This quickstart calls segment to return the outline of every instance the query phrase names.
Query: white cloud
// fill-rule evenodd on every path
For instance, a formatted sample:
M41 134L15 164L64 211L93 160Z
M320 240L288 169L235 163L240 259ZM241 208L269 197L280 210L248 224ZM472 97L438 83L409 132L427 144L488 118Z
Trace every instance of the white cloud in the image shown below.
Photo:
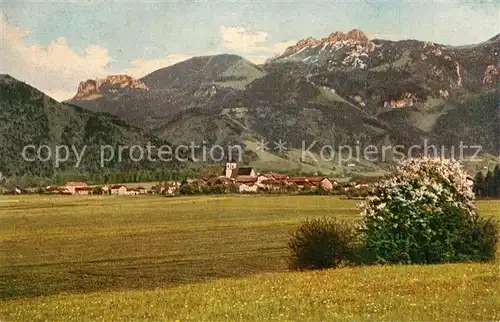
M25 38L31 34L30 30L10 25L6 14L0 13L0 73L8 74L39 89L59 101L65 100L74 96L79 82L84 80L104 77L113 73L109 69L109 65L113 60L106 48L92 44L87 45L83 53L78 53L71 47L66 38L60 37L49 42L47 46L36 45L28 45L24 42ZM135 77L141 77L157 69L171 65L191 57L183 54L175 54L163 59L152 60L136 59L131 61L132 67L122 70L118 74L126 74Z
M47 93L55 93L59 95L65 92L75 92L78 82L83 79L98 77L105 75L109 64L112 60L106 49L96 45L89 44L82 54L76 52L69 45L66 39L61 37L51 41L46 46L24 44L24 38L30 35L30 31L22 29L16 26L11 26L6 15L2 14L0 20L0 50L1 54L0 61L0 72L9 74L14 77L34 86ZM57 99L64 99L69 97L53 97Z
M273 55L282 53L286 48L297 43L294 41L280 42L268 46L264 45L268 38L268 33L262 31L258 31L254 33L248 32L243 26L231 27L220 26L220 32L223 40L226 47L241 53L252 54L258 53L261 54Z

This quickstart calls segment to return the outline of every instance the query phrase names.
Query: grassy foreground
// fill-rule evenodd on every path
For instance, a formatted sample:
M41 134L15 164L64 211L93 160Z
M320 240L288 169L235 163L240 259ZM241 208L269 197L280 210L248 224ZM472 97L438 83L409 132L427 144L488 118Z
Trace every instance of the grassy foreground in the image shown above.
M382 266L347 268L320 272L286 273L286 242L288 234L303 218L330 215L349 220L357 220L355 202L331 197L309 196L233 196L170 198L138 196L134 197L0 197L0 320L40 320L188 320L371 320L375 319L452 320L500 320L499 263L419 266ZM500 201L479 201L481 215L500 217Z
M60 295L52 297L6 303L3 309L7 319L34 320L46 319L62 321L81 320L129 321L134 320L148 320L165 321L183 320L204 321L240 320L247 321L292 320L328 321L349 320L405 320L490 321L500 319L500 300L498 268L492 265L460 264L433 266L381 266L365 268L348 268L318 272L266 274L247 278L218 280L200 284L190 284L168 289L149 291L107 292L73 295Z

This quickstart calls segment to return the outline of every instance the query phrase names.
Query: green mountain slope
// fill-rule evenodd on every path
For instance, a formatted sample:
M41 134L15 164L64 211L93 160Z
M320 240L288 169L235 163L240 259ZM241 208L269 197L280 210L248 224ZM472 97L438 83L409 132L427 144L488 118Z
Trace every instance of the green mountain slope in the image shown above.
M125 171L163 167L170 168L179 164L173 163L156 164L145 160L135 163L129 156L129 150L124 150L122 161L118 160L118 150L116 149L114 158L101 167L101 148L108 145L113 147L138 145L145 148L148 142L157 146L168 143L150 135L146 135L139 129L129 125L117 117L109 114L95 113L73 105L61 104L34 88L7 75L0 75L0 171L5 175L27 175L52 176L55 172L74 173ZM54 154L57 146L67 146L70 150L69 159L56 166ZM41 149L41 157L48 161L40 161L35 154L35 150L41 146L48 146ZM80 155L86 146L81 163L77 166L78 159L74 151ZM110 156L111 148L102 148L105 153L105 159ZM26 149L26 158L34 161L24 160L23 151L29 145L35 146ZM65 159L65 150L61 150L61 158ZM48 147L52 150L52 155L47 155Z

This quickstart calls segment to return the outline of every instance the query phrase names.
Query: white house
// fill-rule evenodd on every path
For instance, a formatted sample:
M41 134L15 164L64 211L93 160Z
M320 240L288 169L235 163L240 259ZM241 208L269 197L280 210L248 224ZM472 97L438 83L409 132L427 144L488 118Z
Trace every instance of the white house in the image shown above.
M110 189L110 194L113 195L126 195L128 191L126 187L127 186L121 185L112 185Z
M258 190L258 185L254 183L255 184L249 183L242 183L238 185L238 188L240 193L247 192L257 192Z
M84 188L88 187L88 184L85 182L66 182L63 188L63 190L67 190L69 193L74 194L75 194L76 187L77 188Z
M244 176L240 176L236 177L235 181L238 187L240 193L241 192L257 192L259 185L258 187L257 181L257 177L253 176L249 176L248 175Z

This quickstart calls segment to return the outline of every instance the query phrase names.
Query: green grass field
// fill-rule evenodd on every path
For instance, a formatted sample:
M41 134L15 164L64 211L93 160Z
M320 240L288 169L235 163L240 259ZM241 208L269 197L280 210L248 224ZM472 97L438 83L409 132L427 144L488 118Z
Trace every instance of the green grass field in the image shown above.
M117 197L101 196L86 197L70 196L0 196L0 316L5 320L33 321L38 320L64 321L73 320L233 320L371 320L375 319L452 320L500 320L499 263L414 266L381 266L346 268L317 272L287 273L286 256L286 242L289 234L303 218L328 215L349 220L358 220L355 202L334 197L310 196L233 196L169 198L156 196ZM500 218L500 202L496 200L479 201L480 214Z

